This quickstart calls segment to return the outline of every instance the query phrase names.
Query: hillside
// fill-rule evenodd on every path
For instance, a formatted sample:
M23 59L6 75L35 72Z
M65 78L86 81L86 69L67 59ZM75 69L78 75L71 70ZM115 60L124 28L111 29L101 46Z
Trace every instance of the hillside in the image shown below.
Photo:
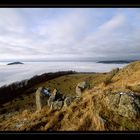
M24 130L29 131L70 131L68 130L77 131L94 131L98 130L113 131L117 130L121 131L130 130L140 130L140 61L136 61L131 63L122 69L115 69L108 73L84 74L71 74L62 76L39 83L33 85L32 89L36 89L43 86L48 87L53 91L54 87L55 88L59 89L63 95L68 95L73 96L76 94L75 91L76 85L80 82L85 80L89 82L90 86L90 89L85 90L80 98L72 103L69 107L64 107L60 110L51 110L48 106L44 106L40 111L36 111L35 96L35 91L29 94L27 91L31 89L30 88L20 95L12 100L5 103L1 105L0 114L0 131L8 131L6 130L14 131L20 131Z

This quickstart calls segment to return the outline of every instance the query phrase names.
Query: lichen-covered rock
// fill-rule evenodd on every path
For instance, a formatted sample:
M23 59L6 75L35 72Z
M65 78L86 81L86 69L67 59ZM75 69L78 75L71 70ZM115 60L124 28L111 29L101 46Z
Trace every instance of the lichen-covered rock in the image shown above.
M81 96L83 91L86 89L87 89L91 86L85 81L82 82L77 84L79 85L76 86L76 92L77 96Z
M63 96L59 90L55 89L54 90L52 93L53 96L55 96L55 100L62 100L62 96Z
M47 96L43 95L42 91L42 87L39 87L36 92L35 94L36 98L36 103L37 111L41 110L43 106L47 105L47 104L49 97L50 96Z
M53 102L51 106L51 110L60 110L63 106L63 101L56 101L54 102Z
M120 129L120 127L121 127L126 130L140 130L140 95L135 94L137 93L119 92L112 92L114 91L108 92L108 90L104 90L104 91L100 93L98 91L97 93L91 92L92 95L93 93L92 99L93 107L94 105L93 111L98 114L103 118L107 120L108 123L106 124L108 129L112 130L113 129ZM113 123L114 125L109 125Z
M104 105L105 103L105 107L106 105L108 109L115 112L124 117L126 117L130 119L136 119L140 114L140 98L137 96L131 93L125 93L121 92L119 93L111 93L107 95L106 94Z
M51 95L48 100L48 106L51 107L51 106L55 100L55 96L53 95Z
M42 88L40 88L42 87L38 88L35 94L36 98L36 104L37 110L41 110L42 106L41 101L41 92Z
M118 107L120 100L120 96L122 95L118 94L114 94L110 93L105 97L105 102L104 103L106 107L107 105L108 109L113 110L119 109L118 108Z
M57 90L57 89L53 89L55 90L53 91L51 96L49 97L48 101L48 105L51 109L56 110L57 110L61 109L64 103L63 102L63 96L60 91Z
M140 99L138 102L138 98L134 97L136 96L131 96L127 94L122 94L120 98L119 106L118 109L118 113L122 116L129 118L136 119L140 114L140 108L139 103L140 105Z

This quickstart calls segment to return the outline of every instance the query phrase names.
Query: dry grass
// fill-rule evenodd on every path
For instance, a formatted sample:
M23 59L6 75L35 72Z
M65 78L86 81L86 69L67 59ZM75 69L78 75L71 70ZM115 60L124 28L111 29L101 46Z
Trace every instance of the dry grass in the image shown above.
M133 123L127 124L129 123L127 121L123 120L119 117L115 116L110 111L109 112L105 106L103 106L105 94L106 92L110 92L107 90L98 90L93 88L92 90L86 91L85 92L81 98L80 101L74 102L68 107L62 108L62 110L58 111L54 111L49 109L46 105L41 111L37 111L33 113L25 109L22 113L15 116L7 120L0 124L0 129L3 130L30 131L37 131L35 130L44 131L95 131L122 130L127 130L126 126L130 125L129 126L131 130ZM15 127L17 123L21 122L25 119L27 119L27 122L20 127L19 128ZM121 125L115 123L116 119ZM108 116L108 118L104 119L104 116Z
M105 85L105 86L111 83L112 82L112 78L119 72L119 68L116 68L114 69L110 72L109 72L107 76L104 80L103 82Z

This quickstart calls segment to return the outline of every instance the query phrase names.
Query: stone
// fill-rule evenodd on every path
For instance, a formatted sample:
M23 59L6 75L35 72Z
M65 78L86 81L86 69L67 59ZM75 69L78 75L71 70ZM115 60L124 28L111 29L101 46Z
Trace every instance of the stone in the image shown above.
M76 92L77 96L81 96L82 94L82 93L81 89L77 86L76 87Z
M74 97L66 97L64 100L64 106L66 107L70 106L73 101L74 101Z
M35 94L36 98L36 103L37 111L41 110L43 106L47 105L49 97L50 96L46 96L42 94L42 87L38 88Z
M63 101L57 101L53 102L53 104L51 106L51 110L60 110L63 106Z
M131 120L134 119L138 118L140 115L140 97L136 96L135 94L129 93L119 92L121 93L111 93L107 95L106 94L104 105L105 103L105 107L106 105L108 109L124 117L131 119Z
M54 89L52 93L53 96L56 96L57 92L57 89Z
M41 93L45 96L51 97L49 96L51 96L50 89L48 88L43 87L41 91Z
M120 102L120 96L122 95L118 94L110 94L110 93L106 96L105 101L106 102L104 102L107 107L111 110L114 110L118 108L119 100Z
M134 96L131 96L127 94L122 94L120 100L118 109L118 113L122 116L129 118L136 119L140 114L140 108L139 103L140 105L140 99L138 102L138 98L136 102L135 100L136 100Z
M91 86L85 81L82 82L77 84L79 85L76 86L76 92L77 96L81 96L84 90L89 88Z
M54 97L55 95L55 100L62 100L62 96L63 96L59 90L55 89L54 90L52 94Z
M51 106L55 100L55 96L53 95L51 95L48 100L48 106L51 107Z
M42 88L38 88L35 94L36 94L36 104L37 110L41 110L42 106L41 102L41 98L40 95L41 97L41 92Z

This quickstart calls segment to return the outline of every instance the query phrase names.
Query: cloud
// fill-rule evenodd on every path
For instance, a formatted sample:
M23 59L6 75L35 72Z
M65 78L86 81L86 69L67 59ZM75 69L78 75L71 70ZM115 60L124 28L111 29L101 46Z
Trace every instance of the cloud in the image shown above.
M131 9L127 8L123 9L119 8L106 9L86 8L88 9L76 8L71 9L59 8L32 9L24 8L2 8L0 11L0 18L1 16L0 25L0 60L21 59L26 60L57 59L94 59L92 60L101 59L122 59L120 58L133 59L140 58L138 54L140 51L139 43L140 29L140 16L136 9Z
M120 28L121 25L125 25L123 24L125 20L125 16L123 14L119 14L117 15L116 15L111 19L99 27L99 30L102 32L109 32L113 31L118 28Z

